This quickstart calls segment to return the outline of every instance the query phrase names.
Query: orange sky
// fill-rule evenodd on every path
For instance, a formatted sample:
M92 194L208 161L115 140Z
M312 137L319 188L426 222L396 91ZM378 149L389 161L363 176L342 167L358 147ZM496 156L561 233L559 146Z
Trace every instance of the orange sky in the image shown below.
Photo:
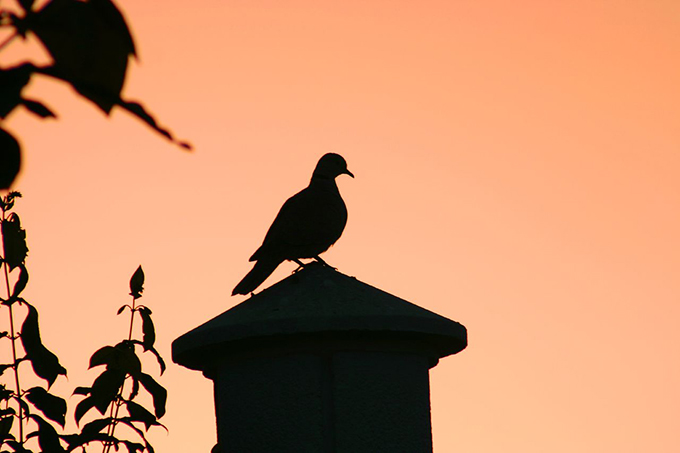
M229 295L284 200L307 184L317 158L330 150L344 155L357 178L338 181L351 216L345 234L324 257L341 271L462 323L469 329L469 348L443 361L430 373L435 452L504 453L677 453L680 449L680 234L680 4L675 0L574 0L569 2L477 0L372 2L167 0L163 2L120 0L135 36L141 59L130 71L125 94L142 101L166 126L195 145L195 154L186 153L150 132L146 126L117 110L109 120L62 85L38 80L28 90L59 113L59 121L39 121L20 111L6 125L21 138L27 163L16 187L26 197L17 205L28 233L31 280L25 294L40 310L44 340L69 368L69 380L55 385L65 395L95 375L84 371L92 351L125 336L125 320L114 311L127 300L127 280L140 262L148 276L143 302L154 310L159 348L169 361L171 340L243 300ZM164 430L151 435L158 452L208 451L215 441L211 383L197 373L172 365L162 381L171 392ZM19 42L1 56L3 65L23 52ZM266 286L287 275L296 266L284 263Z

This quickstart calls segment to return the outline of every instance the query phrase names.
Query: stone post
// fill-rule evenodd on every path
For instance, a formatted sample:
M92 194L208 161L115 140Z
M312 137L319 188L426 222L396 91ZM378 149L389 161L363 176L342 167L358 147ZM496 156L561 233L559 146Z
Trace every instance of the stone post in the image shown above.
M441 358L461 351L468 343L464 326L326 267L312 264L175 340L172 346L173 361L181 365L201 372L214 383L219 453L432 453L429 388L429 371Z

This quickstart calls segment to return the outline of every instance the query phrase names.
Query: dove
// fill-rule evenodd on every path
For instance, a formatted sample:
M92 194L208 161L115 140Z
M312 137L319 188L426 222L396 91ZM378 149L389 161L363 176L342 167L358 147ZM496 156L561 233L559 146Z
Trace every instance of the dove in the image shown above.
M284 203L268 231L262 244L248 260L255 261L254 267L234 288L232 295L251 293L265 281L283 261L290 260L303 267L302 258L312 258L324 265L328 265L318 256L329 249L340 237L345 227L348 215L346 206L339 192L335 179L340 175L344 174L354 178L353 174L348 170L346 160L338 154L328 153L321 157L317 164L307 187L290 198Z

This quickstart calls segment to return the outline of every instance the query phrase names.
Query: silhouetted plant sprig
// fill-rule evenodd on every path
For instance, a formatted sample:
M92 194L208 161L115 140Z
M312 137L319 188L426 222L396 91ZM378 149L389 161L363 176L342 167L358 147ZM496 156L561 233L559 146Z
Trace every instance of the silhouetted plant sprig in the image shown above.
M60 438L52 422L64 427L67 405L65 400L47 392L59 375L66 375L66 369L62 367L57 356L50 351L43 345L40 334L37 309L21 296L28 282L28 273L25 263L28 251L25 231L22 227L19 215L12 211L16 200L22 195L17 192L11 192L0 198L0 209L2 213L0 220L3 253L0 262L4 276L7 298L0 298L0 304L7 308L9 317L9 331L0 332L0 340L9 340L11 347L12 363L0 364L0 375L4 375L8 370L12 370L13 376L10 383L4 382L0 383L0 448L8 447L11 451L25 453L30 451L25 445L31 438L37 438L38 444L43 452L58 453L64 451L60 442ZM24 362L30 362L35 375L47 382L47 388L36 386L22 391L20 376L20 365ZM15 309L17 305L25 307L27 312L20 329L17 330Z
M16 0L12 8L0 7L0 28L8 29L9 33L0 44L0 51L18 38L24 39L30 34L35 35L52 58L53 63L47 66L37 66L29 62L0 69L0 122L19 106L42 118L55 118L56 114L41 101L24 97L22 92L34 75L41 75L67 82L80 95L93 103L108 115L116 105L140 119L157 132L184 148L191 149L191 145L176 140L170 131L160 126L155 119L140 103L122 99L121 94L126 75L129 56L136 56L134 41L124 17L112 0L49 0L36 10L34 0ZM9 188L21 167L21 152L19 142L12 134L0 127L0 190Z
M77 405L75 412L75 420L79 424L85 414L93 408L106 417L93 420L82 427L81 434L63 437L69 442L69 451L81 447L84 451L87 444L97 442L103 444L103 453L109 453L112 447L118 452L119 444L125 445L129 453L143 452L154 453L153 448L144 434L152 426L160 426L166 428L158 421L165 413L167 391L150 375L143 372L141 362L136 348L140 347L143 352L151 352L155 357L159 365L161 375L165 370L165 363L155 348L155 330L151 317L151 311L147 306L137 304L137 300L142 297L144 277L141 265L133 275L130 281L131 304L123 305L118 311L119 316L126 310L130 310L130 323L127 338L114 346L105 346L96 351L90 359L90 368L105 366L104 370L94 381L91 387L78 387L73 393L87 397ZM123 424L137 434L144 444L116 438L116 426ZM153 403L153 412L135 401L142 388L151 396ZM137 316L142 320L142 340L133 338L134 321Z

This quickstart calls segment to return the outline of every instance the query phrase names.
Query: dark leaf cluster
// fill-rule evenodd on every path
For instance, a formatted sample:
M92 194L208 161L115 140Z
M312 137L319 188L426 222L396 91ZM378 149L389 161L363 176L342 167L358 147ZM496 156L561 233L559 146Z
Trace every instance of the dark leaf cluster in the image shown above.
M111 0L50 0L36 11L33 0L20 0L21 13L0 9L3 25L13 28L15 34L11 36L25 38L30 31L38 38L53 60L52 65L39 67L31 63L23 63L16 66L0 69L0 120L5 118L16 109L21 107L41 118L56 118L56 113L41 101L24 97L23 91L34 75L43 75L66 82L80 95L91 102L108 115L116 105L121 107L144 122L154 130L183 148L190 149L191 145L176 140L170 131L160 126L154 118L141 103L122 99L121 94L125 81L129 58L136 56L135 45L128 26L121 12ZM0 189L8 189L19 171L21 164L21 153L19 141L8 131L0 127Z
M130 333L136 316L142 319L142 340L133 339L132 335L114 346L105 346L97 350L90 358L89 368L104 367L102 371L90 387L78 387L73 394L84 396L77 406L75 412L75 420L79 425L85 415L94 409L104 417L95 419L83 426L80 434L66 438L70 449L86 445L92 442L99 442L117 448L122 445L131 453L146 451L153 453L153 447L148 443L145 433L152 426L164 426L158 421L166 412L167 391L151 375L144 372L138 352L151 352L158 360L161 375L165 369L165 363L154 347L155 331L151 316L151 310L142 305L136 305L136 300L142 297L144 278L144 274L140 265L130 280L130 294L132 298L132 304L127 304L118 309L118 315L129 309L131 315L130 322ZM142 443L137 443L115 437L115 427L120 424L125 425L140 436ZM151 396L153 403L153 412L135 401L142 389ZM143 430L137 424L143 425Z
M15 388L11 389L7 384L0 384L0 415L0 446L8 448L15 452L29 452L24 442L35 437L42 452L58 453L64 451L58 434L52 422L64 427L67 408L66 400L47 391L60 374L66 376L66 370L60 363L58 357L43 344L40 333L38 310L21 296L28 282L28 272L25 262L27 256L26 231L22 228L19 216L12 210L16 200L22 195L17 192L12 192L0 198L2 246L3 255L0 259L0 269L4 270L8 295L7 299L0 299L2 303L10 313L10 331L0 331L0 340L11 342L13 362L0 365L0 376L11 370L14 375ZM36 386L23 391L19 386L19 369L22 362L30 362L35 375L45 380L48 387ZM13 309L18 304L28 309L20 329L16 328ZM24 357L19 357L18 339L23 347ZM32 425L36 430L24 434L24 430Z

